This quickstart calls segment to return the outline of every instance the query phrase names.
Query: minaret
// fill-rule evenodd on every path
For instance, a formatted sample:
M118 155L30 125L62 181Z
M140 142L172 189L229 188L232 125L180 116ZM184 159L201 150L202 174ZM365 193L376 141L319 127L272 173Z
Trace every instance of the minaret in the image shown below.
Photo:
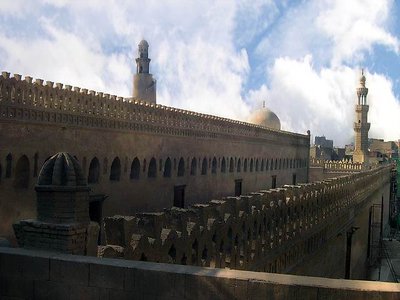
M367 116L369 108L367 101L368 88L365 87L366 78L362 69L362 75L360 78L360 84L357 90L357 95L358 101L356 105L356 117L354 125L355 137L355 145L353 157L353 162L364 163L368 163L368 132L370 128L370 123L367 122Z
M142 40L138 46L138 56L136 59L137 69L133 79L133 98L139 100L154 103L156 103L156 82L153 78L152 74L149 73L149 65L151 60L148 56L148 50L149 46L146 40Z

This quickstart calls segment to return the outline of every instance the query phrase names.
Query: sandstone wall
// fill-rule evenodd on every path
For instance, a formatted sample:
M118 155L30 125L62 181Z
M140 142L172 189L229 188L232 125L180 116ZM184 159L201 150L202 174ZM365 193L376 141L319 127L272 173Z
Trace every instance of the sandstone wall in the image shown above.
M368 216L371 205L383 199L386 208L389 202L391 166L383 166L375 169L324 181L294 186L287 185L278 189L263 190L240 197L229 197L203 204L194 205L187 209L173 209L158 213L140 213L129 217L115 216L105 220L107 244L101 251L103 256L187 265L186 264L211 267L282 273L289 273L313 276L321 276L344 277L344 260L346 252L346 233L352 226L360 228L354 235L351 269L355 278L366 278L366 256L368 245ZM388 222L387 212L383 221L385 227Z
M33 190L37 175L43 162L56 152L65 151L76 156L90 182L93 193L103 193L109 196L104 205L104 216L119 214L132 214L139 211L156 211L173 205L175 186L185 186L185 206L223 196L234 195L236 180L242 181L242 194L271 186L275 175L277 186L308 181L308 168L309 136L273 130L246 123L148 103L127 101L123 98L51 82L35 81L27 76L24 80L17 74L12 77L3 71L0 82L0 217L4 220L0 225L0 235L11 236L11 223L17 220L35 217L35 196Z

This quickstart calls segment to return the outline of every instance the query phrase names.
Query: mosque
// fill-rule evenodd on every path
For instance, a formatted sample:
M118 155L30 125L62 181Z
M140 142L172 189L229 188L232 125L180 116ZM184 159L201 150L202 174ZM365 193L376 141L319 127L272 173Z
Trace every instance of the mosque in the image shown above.
M357 94L355 133L355 155L357 169L346 166L319 181L309 182L309 167L310 133L300 134L282 130L279 118L264 106L253 112L248 123L156 104L156 82L150 73L149 44L144 40L139 43L136 73L133 78L133 98L124 98L40 79L3 72L0 82L0 234L21 248L0 248L0 297L23 299L132 299L259 299L267 297L274 299L395 299L400 292L397 284L344 280L367 278L371 266L380 257L375 246L388 226L390 204L396 191L392 165L370 166L367 159L368 150L365 145L369 130L366 80L363 74Z

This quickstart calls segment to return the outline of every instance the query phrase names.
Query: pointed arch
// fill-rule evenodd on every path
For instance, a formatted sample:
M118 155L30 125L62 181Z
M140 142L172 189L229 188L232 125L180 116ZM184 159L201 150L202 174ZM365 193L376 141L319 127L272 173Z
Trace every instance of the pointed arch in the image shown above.
M234 170L234 160L231 156L229 166L229 171L231 174Z
M171 177L171 169L172 167L171 160L168 156L167 159L165 161L164 168L163 177Z
M246 172L247 172L247 168L248 162L247 158L245 158L244 161L243 171Z
M119 157L115 157L111 165L110 176L109 180L110 179L112 181L118 181L120 180L121 170L121 165Z
M149 163L148 172L148 178L155 178L157 175L157 166L156 159L153 157L152 157Z
M226 161L224 157L223 156L221 163L221 173L226 173Z
M206 175L207 173L208 166L207 162L207 158L203 158L201 171L201 175Z
M216 174L217 170L217 160L215 156L212 161L212 168L211 172L212 174Z
M241 160L239 157L237 165L237 171L238 173L241 172Z
M254 162L252 157L250 160L250 172L253 172L254 166Z
M100 182L99 181L100 169L100 165L99 161L97 157L94 157L91 161L89 167L88 180L88 184L92 184Z
M191 164L191 168L190 175L196 175L197 171L197 160L194 156L194 158L192 158Z
M177 176L179 177L183 177L185 174L185 163L183 158L181 157L178 164L178 169Z
M131 164L130 179L139 179L140 177L140 162L138 158L139 157L135 157Z
M261 158L261 170L259 171L263 172L265 167L265 162L263 158Z
M22 155L18 160L16 164L15 173L14 186L17 188L23 188L25 189L29 187L30 171L29 159L28 159L26 155Z
M12 172L12 155L13 154L9 153L6 158L6 165L5 178L11 178Z
M259 160L257 157L255 165L255 171L258 172L259 170Z

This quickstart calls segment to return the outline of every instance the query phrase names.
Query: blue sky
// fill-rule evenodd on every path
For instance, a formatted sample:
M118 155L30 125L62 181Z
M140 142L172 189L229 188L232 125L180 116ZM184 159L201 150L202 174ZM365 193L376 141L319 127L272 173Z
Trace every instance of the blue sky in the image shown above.
M121 1L69 0L0 0L0 68L7 71L123 96L130 96L137 44L143 37L150 43L151 69L158 82L158 103L247 121L252 111L260 107L263 101L280 117L283 129L303 133L310 129L313 135L324 135L334 140L336 145L343 145L353 140L352 128L355 94L361 67L366 69L370 108L371 137L395 140L400 139L400 62L399 21L400 3L388 0L327 0L293 1L253 0L221 1L209 0L199 1L177 0Z

